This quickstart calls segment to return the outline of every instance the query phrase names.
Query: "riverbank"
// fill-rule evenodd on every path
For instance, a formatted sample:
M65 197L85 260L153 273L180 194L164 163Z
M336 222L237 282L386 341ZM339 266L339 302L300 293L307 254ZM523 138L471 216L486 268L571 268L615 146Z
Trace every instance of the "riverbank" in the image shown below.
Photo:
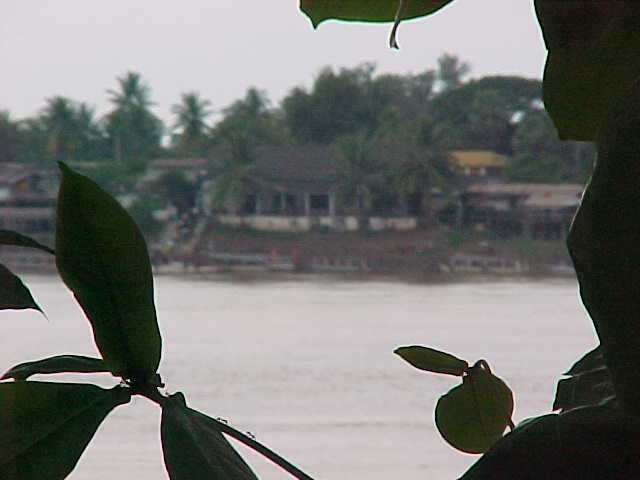
M563 242L525 239L507 239L493 238L484 232L457 232L445 229L416 230L405 232L352 232L348 233L326 232L292 233L259 232L254 230L217 228L201 235L200 240L169 250L152 249L152 256L157 272L177 273L182 270L208 272L287 272L413 275L423 277L435 277L459 274L530 275L569 275L573 273L570 260Z

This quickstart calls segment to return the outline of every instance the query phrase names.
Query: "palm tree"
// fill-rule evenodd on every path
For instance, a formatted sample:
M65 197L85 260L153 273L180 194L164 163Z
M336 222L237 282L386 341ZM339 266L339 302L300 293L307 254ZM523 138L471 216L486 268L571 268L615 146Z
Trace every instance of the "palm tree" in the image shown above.
M140 74L133 72L127 72L124 76L117 78L119 90L107 90L115 109L106 116L107 130L110 137L115 158L121 162L124 158L139 160L154 154L159 147L163 129L161 121L149 110L153 105L150 99L150 89L142 80Z
M76 115L76 108L72 100L61 96L56 96L47 99L46 104L40 116L43 125L47 136L47 151L52 154L56 160L62 160L67 159L78 146L79 140L77 132Z
M201 153L207 140L207 132L209 128L206 123L206 119L212 112L208 108L211 104L211 102L200 97L198 93L194 92L190 92L181 95L181 103L173 106L171 110L178 117L173 128L181 131L176 137L176 143L179 149L191 153Z
M385 179L383 171L385 167L374 152L372 141L361 133L339 137L334 143L334 147L338 161L337 181L333 189L341 203L354 206L358 214L362 215L370 211L377 193L384 190Z
M418 216L427 225L431 224L433 215L432 194L435 189L439 189L445 193L450 192L454 176L448 154L441 151L416 149L407 153L407 155L397 167L391 171L392 184L394 192L404 201L405 207L409 212Z

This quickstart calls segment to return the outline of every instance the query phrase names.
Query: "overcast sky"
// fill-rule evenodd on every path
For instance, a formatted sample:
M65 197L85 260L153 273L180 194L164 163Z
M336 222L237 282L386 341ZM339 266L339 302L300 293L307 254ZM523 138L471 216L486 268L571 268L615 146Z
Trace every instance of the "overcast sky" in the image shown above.
M537 78L541 76L545 52L530 0L457 0L432 16L403 23L399 32L400 51L390 50L387 46L390 24L363 24L327 21L314 32L308 19L298 9L298 0L263 0L233 1L211 0L55 0L0 0L0 109L10 109L15 119L33 115L44 105L44 98L62 95L94 105L101 114L108 109L107 89L115 87L115 78L130 70L140 73L152 89L156 114L171 122L170 108L184 92L195 90L211 101L214 109L221 109L242 96L248 87L255 86L266 91L274 104L278 103L290 88L299 85L309 86L320 67L327 65L351 67L365 61L375 61L379 72L416 73L435 67L437 58L444 52L456 54L472 65L472 77L490 74L514 74Z

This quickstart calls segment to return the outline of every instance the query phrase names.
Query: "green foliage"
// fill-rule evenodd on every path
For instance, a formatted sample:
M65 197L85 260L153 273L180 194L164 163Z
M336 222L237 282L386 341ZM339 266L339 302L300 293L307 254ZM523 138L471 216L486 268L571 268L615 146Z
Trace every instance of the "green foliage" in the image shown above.
M32 295L20 278L15 275L3 265L0 264L0 310L5 309L34 309L42 311L35 301Z
M172 480L211 478L219 479L252 480L257 478L224 437L223 432L246 444L277 464L300 480L313 479L258 442L233 428L187 407L182 393L166 397L158 389L164 385L156 372L160 358L161 342L153 300L153 285L146 245L134 221L119 204L95 183L61 163L62 181L59 197L55 255L59 273L80 304L93 328L94 339L103 358L95 358L77 355L59 355L13 366L0 379L0 478L10 480L63 480L71 472L102 421L117 406L129 402L132 394L144 396L162 407L161 435L166 466ZM27 380L32 374L109 372L122 378L121 384L110 389L82 383L35 382ZM4 276L1 280L0 302L9 305L1 308L38 308L21 280L0 264ZM0 231L0 243L43 250L52 253L51 249L26 236L10 231ZM20 298L11 290L18 283Z
M351 21L380 22L391 22L395 20L399 2L398 0L377 0L365 2L361 0L349 0L338 2L330 0L300 0L300 8L310 19L315 28L326 19L337 19ZM417 0L409 3L401 19L409 19L424 16L434 12L448 3L452 0Z
M0 476L7 480L53 480L64 479L72 470L102 421L111 410L117 406L130 401L130 390L119 386L106 390L93 385L79 384L31 382L19 381L14 383L0 383Z
M108 367L114 375L130 379L144 379L154 374L160 361L161 341L156 318L153 294L153 282L146 244L138 227L122 207L94 182L61 164L62 178L57 213L56 244L56 262L62 278L79 302L92 325L96 343Z
M106 117L106 130L109 137L109 143L113 153L113 158L119 162L128 162L132 159L148 158L159 151L163 127L162 122L151 112L150 108L153 104L150 99L151 91L149 86L144 83L140 75L135 72L128 72L124 75L117 78L118 89L107 91L111 96L111 101L115 107Z
M50 374L68 372L85 373L108 372L103 360L96 358L78 355L59 355L35 361L22 363L13 367L4 374L0 379L1 380L12 378L16 380L26 380L31 376L37 374Z
M565 374L568 378L561 379L558 383L552 410L560 410L565 411L579 407L615 403L615 393L610 374L605 362L602 348L598 346L586 354L573 365Z
M468 370L469 366L467 362L447 353L426 347L418 346L398 347L394 352L406 361L415 367L422 370L438 373L461 376Z
M512 426L511 417L514 405L512 392L501 379L492 374L486 361L480 360L470 367L467 362L448 353L422 346L398 347L394 352L413 366L425 371L462 377L462 383L452 389L438 400L435 412L435 422L438 430L444 439L453 447L466 453L482 453L488 451L502 436L507 426Z
M638 477L637 453L640 430L640 420L619 410L605 407L585 407L571 410L561 414L549 414L523 422L509 434L501 439L462 476L459 480L538 480L543 478L547 480L588 479L607 480L634 479Z
M217 422L203 414L187 407L184 397L180 392L169 397L162 403L161 435L164 458L171 480L209 479L214 480L258 480L246 463L231 446L220 431Z
M620 96L631 87L640 74L640 57L636 54L640 46L640 5L636 2L560 2L548 0L536 0L536 9L549 53L544 73L544 99L547 110L553 119L561 138L588 141L595 140L602 121Z
M31 238L13 231L5 230L0 230L0 245L9 245L25 247L35 248L46 252L51 254L55 253L51 248L38 242Z
M598 157L592 177L584 194L581 206L574 220L567 242L579 278L581 298L594 323L620 407L633 414L640 415L640 392L637 387L640 377L638 366L640 362L640 326L637 321L638 301L640 297L640 284L638 276L640 265L640 233L637 207L640 197L637 182L640 177L640 165L637 161L640 154L640 112L637 107L640 102L640 85L636 83L611 108L599 131L598 137Z
M188 155L203 154L206 150L208 142L208 126L206 122L207 117L212 113L209 109L211 102L200 97L198 93L194 92L190 92L182 95L180 104L177 104L172 107L172 112L178 117L173 128L179 132L173 136L173 142L177 152Z
M140 228L146 238L153 239L160 235L164 229L164 224L154 216L154 212L163 206L162 200L149 195L142 194L137 196L127 209L128 212Z
M482 362L477 362L463 378L462 384L452 389L438 400L435 412L435 423L441 435L451 446L467 453L483 453L490 449L495 442L502 437L505 430L510 423L513 410L513 399L512 392L502 380L492 374Z

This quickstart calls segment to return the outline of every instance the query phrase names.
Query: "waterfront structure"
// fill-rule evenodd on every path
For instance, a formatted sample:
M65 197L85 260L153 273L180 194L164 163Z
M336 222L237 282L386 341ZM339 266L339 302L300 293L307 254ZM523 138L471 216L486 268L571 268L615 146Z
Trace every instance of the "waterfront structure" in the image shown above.
M572 219L580 202L583 186L578 184L524 184L495 183L491 184L475 184L465 189L461 195L462 213L462 227L466 229L491 231L503 237L523 236L533 238L556 240L566 236Z

